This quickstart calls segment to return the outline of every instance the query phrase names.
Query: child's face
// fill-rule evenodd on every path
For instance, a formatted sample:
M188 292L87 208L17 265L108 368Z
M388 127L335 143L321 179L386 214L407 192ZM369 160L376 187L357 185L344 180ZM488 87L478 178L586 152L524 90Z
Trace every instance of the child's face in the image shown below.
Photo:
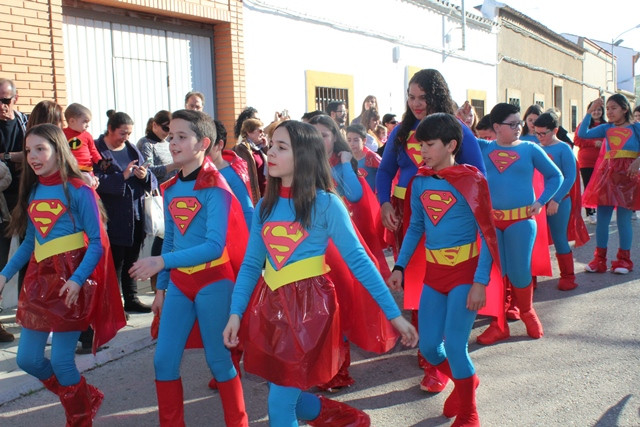
M172 119L169 126L170 152L174 162L183 168L183 174L187 175L195 170L202 164L204 157L204 152L210 142L208 138L204 138L199 142L197 136L190 126L190 122L182 119Z
M51 175L59 170L59 166L56 158L55 151L51 143L46 139L40 136L31 133L26 139L25 144L25 149L28 163L36 175L45 177Z
M633 113L634 120L637 122L640 122L640 111L637 111Z
M477 130L477 137L488 141L492 141L496 139L496 132L491 129L484 129L480 130Z
M626 111L628 110L622 108L617 102L613 101L608 101L606 104L606 114L609 121L617 125L622 124L626 122Z
M351 149L354 153L358 153L362 151L364 146L364 141L360 135L356 133L352 132L348 132L347 135L347 141Z
M519 113L515 113L508 116L503 122L499 123L494 123L493 127L496 134L496 140L500 143L505 143L507 144L518 140L521 134L522 128L522 124Z
M68 122L69 128L77 132L82 132L88 129L91 119L85 113L77 117L70 118Z
M437 171L438 170L454 165L454 158L453 151L455 148L457 143L452 140L449 144L445 145L441 139L433 139L435 140L423 141L421 143L421 154L426 165Z
M326 151L329 156L332 154L335 141L335 137L329 128L319 123L314 125L318 130L322 136Z
M557 129L549 129L545 127L540 127L534 126L535 135L541 144L545 146L551 145L554 142L555 138L554 139Z
M271 142L271 146L268 151L267 155L268 163L268 175L275 178L281 178L283 186L290 187L293 181L294 169L294 160L290 136L287 130L283 127L279 127L274 133Z

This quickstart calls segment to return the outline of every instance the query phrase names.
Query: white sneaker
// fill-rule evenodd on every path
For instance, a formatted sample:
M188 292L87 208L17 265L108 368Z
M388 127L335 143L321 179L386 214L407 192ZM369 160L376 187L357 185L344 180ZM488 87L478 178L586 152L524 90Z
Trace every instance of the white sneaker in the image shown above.
M622 267L618 267L613 270L613 273L618 274L627 274L629 273L629 269Z
M595 214L592 214L587 216L587 220L589 224L595 224L597 223L597 219Z

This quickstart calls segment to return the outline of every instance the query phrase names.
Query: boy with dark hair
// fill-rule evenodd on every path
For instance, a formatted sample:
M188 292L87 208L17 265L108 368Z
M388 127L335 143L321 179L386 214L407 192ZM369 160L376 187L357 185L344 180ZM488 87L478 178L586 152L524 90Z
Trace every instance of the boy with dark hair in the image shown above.
M239 204L226 182L207 155L217 137L214 123L209 116L199 111L181 110L172 114L170 125L170 144L173 161L181 166L179 174L163 184L165 213L165 233L162 255L143 259L135 263L129 272L134 279L145 279L159 272L156 295L152 308L157 317L161 314L155 358L156 386L161 426L184 425L184 410L180 363L185 346L195 344L189 336L192 330L199 330L207 361L216 380L222 403L226 425L248 426L240 377L222 340L222 332L226 324L234 281L247 243L248 233Z
M403 280L403 272L414 252L423 257L416 248L425 234L426 266L418 313L420 351L438 371L454 381L455 388L445 403L443 413L447 417L457 416L454 425L480 425L475 400L475 391L479 383L467 349L467 342L478 310L486 305L486 288L489 282L492 259L499 259L495 230L491 216L491 204L487 182L482 173L473 166L455 164L455 155L460 149L462 138L462 126L455 116L445 113L434 113L423 119L415 131L416 139L421 143L421 155L425 162L410 185L406 200L410 201L410 221L392 274L387 283L392 289L400 290ZM480 249L477 243L478 231L481 241Z

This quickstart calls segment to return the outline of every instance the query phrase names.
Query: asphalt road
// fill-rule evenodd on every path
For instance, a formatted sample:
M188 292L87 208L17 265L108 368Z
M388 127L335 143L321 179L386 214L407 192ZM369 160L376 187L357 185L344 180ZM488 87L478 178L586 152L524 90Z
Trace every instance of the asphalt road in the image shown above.
M583 265L589 261L595 245L593 240L575 251L579 287L575 291L562 292L555 289L556 279L542 278L534 297L535 305L545 329L545 336L539 340L528 339L522 322L511 323L511 340L486 347L475 345L475 338L488 324L487 319L477 319L469 347L481 381L477 399L482 426L640 426L640 264L627 276L581 273ZM453 386L436 395L422 392L417 386L421 378L414 351L398 347L390 353L382 356L371 355L354 348L351 372L357 384L333 396L369 413L374 426L447 426L452 422L441 415L442 404ZM158 424L153 369L153 346L86 372L86 378L102 389L106 397L95 422L95 426L153 426ZM219 395L206 387L210 377L201 350L191 350L185 353L182 370L185 392L185 417L187 426L224 426ZM0 406L0 426L47 426L64 425L64 414L55 396L46 391L40 391ZM266 405L267 385L262 379L245 374L243 383L251 425L268 426ZM617 248L617 235L613 226L610 238L611 258ZM632 259L638 260L639 249L637 242L632 250ZM634 233L639 236L639 221L634 221Z

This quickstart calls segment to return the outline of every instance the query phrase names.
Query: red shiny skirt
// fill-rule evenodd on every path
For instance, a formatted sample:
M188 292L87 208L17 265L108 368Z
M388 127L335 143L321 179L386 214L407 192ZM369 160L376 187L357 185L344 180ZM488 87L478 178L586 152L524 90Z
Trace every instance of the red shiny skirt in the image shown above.
M583 194L582 202L583 206L591 207L602 206L620 206L632 210L640 210L640 178L637 176L633 178L629 177L627 171L629 166L634 159L628 158L620 158L618 159L603 159L591 178Z
M337 300L333 283L325 276L318 276L290 283L272 291L261 278L246 311L243 315L240 336L245 349L244 366L246 371L259 376L277 385L295 387L304 390L327 382L336 375L342 362L340 355L340 343L342 339Z
M37 263L33 255L30 259L19 298L16 318L18 323L29 329L47 332L52 331L57 332L82 331L87 329L93 316L93 297L98 288L98 284L94 279L92 274L82 285L76 303L69 307L64 304L66 295L58 296L60 289L72 275L82 260L87 248L81 248L52 256Z

